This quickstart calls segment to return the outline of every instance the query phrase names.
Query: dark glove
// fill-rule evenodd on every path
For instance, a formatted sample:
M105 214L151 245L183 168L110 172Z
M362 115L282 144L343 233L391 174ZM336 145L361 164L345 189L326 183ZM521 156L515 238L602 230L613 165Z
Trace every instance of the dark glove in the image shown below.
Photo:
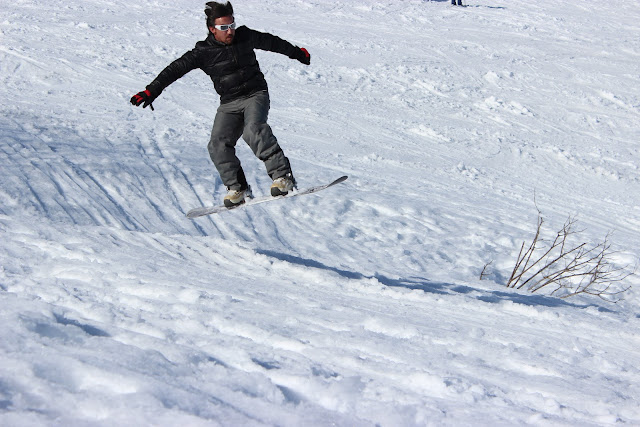
M143 108L150 106L152 111L153 109L152 103L157 97L157 95L153 95L148 89L138 93L132 97L130 101L133 105L138 106L143 103Z
M299 54L296 58L297 60L306 65L310 65L310 55L306 48L300 48Z

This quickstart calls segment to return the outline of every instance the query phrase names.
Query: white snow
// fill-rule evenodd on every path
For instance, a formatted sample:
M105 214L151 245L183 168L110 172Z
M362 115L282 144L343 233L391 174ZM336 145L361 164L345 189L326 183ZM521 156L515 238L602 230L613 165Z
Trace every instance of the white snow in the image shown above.
M3 0L0 21L0 426L20 426L403 425L640 425L640 279L634 274L619 285L632 287L616 305L588 295L565 299L505 288L521 244L533 236L539 208L550 231L558 230L569 216L576 216L583 241L598 243L610 232L617 266L632 274L640 256L640 5L637 1L469 0L466 8L452 7L448 1L393 0L235 0L238 23L277 35L309 50L313 63L307 67L278 54L259 52L259 61L271 88L271 126L291 161L301 187L323 184L346 173L348 181L325 192L193 220L184 217L189 208L219 203L225 190L205 150L218 99L206 74L195 70L168 88L154 103L155 113L127 102L168 64L206 36L202 1ZM266 194L270 182L263 166L241 140L237 148L256 196ZM483 267L490 263L485 280L478 280Z

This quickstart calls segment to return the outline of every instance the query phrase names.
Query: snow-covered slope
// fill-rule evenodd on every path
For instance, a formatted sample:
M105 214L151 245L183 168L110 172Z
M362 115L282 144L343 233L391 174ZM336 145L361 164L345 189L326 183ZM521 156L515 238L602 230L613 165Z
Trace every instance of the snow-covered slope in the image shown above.
M219 202L225 191L208 157L206 146L218 99L207 76L196 70L168 88L150 110L132 107L127 99L148 84L162 68L206 36L202 2L20 0L3 4L0 13L0 425L42 425L511 425L515 424L596 425L640 423L640 280L632 275L621 284L632 287L617 305L592 297L562 299L505 288L521 243L533 236L539 208L550 231L558 230L569 215L577 217L582 240L598 244L610 231L616 265L632 273L640 255L640 5L635 0L570 2L474 0L462 9L445 1L277 0L234 2L238 23L282 37L311 51L311 67L276 54L259 52L259 60L271 88L270 121L302 187L323 183L346 173L350 180L326 192L193 220L184 217L190 208ZM270 183L262 165L241 141L237 148L255 194L265 194ZM485 281L478 277L488 263Z

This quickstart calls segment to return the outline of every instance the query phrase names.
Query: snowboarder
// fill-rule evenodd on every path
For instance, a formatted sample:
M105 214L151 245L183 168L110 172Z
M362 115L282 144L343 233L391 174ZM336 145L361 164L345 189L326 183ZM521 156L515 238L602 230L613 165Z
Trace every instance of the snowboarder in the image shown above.
M306 65L310 65L310 55L306 49L295 46L287 41L268 33L259 32L242 25L237 28L231 3L207 2L205 12L209 33L205 40L198 42L195 47L169 65L142 91L130 98L133 105L153 108L152 103L164 89L187 73L197 68L201 69L212 78L215 89L220 96L220 103L215 117L208 148L210 156L228 192L224 198L224 206L231 207L244 203L245 197L251 197L251 191L240 162L235 153L236 142L242 136L258 158L264 162L267 172L273 181L270 190L272 196L285 195L294 188L295 182L289 162L267 122L270 105L267 83L257 61L254 49L267 50L285 55Z

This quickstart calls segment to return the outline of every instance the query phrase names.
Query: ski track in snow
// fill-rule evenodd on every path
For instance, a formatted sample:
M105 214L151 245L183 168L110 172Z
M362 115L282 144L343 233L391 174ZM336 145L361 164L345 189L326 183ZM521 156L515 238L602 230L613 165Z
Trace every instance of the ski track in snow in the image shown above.
M588 241L599 242L611 231L616 263L630 273L640 260L640 174L638 170L640 106L640 8L636 2L475 1L460 9L442 1L399 0L385 4L370 0L325 2L300 0L234 2L239 23L278 35L311 51L313 65L306 67L274 53L257 53L272 92L270 123L291 161L301 187L325 183L347 173L350 179L326 192L192 220L184 218L188 209L217 202L226 191L207 156L206 145L218 101L208 78L197 69L169 87L155 102L155 112L131 107L128 100L170 62L205 37L202 4L187 3L19 0L0 9L0 319L0 425L367 425L603 425L640 423L640 314L636 275L622 283L633 286L618 305L587 297L561 299L504 288L521 243L533 236L538 207L554 232L573 214ZM256 195L266 192L270 183L262 165L241 140L237 149ZM478 280L485 264L488 280Z

